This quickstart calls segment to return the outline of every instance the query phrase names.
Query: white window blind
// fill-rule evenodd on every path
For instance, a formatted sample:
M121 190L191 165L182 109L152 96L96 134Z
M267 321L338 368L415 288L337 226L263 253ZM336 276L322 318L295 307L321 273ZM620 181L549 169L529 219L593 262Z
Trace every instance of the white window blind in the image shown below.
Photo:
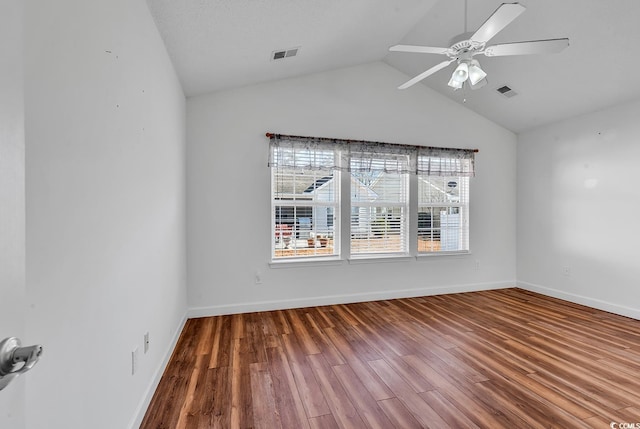
M272 145L270 164L272 168L272 259L323 257L337 255L339 246L339 173L335 168L336 151L323 145L315 145L303 144L293 145L288 142L283 145Z
M418 253L454 252L464 252L469 250L469 213L468 209L469 197L469 178L460 176L431 176L423 173L418 175Z
M352 257L385 254L408 254L409 177L408 172L411 155L405 151L387 150L383 147L374 152L368 147L352 148L350 155L351 203L350 230L351 234L350 245Z

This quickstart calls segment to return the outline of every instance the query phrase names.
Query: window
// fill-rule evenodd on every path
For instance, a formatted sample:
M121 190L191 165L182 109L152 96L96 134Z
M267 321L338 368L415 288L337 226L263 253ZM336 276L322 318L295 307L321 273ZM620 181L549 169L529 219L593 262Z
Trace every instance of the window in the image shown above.
M418 175L418 253L426 253L456 251L468 251L468 203L469 177L447 177Z
M469 251L469 224L468 220L469 190L469 176L473 171L473 158L465 151L447 150L428 148L418 150L417 167L418 195L418 243L417 253L457 252Z
M271 135L270 167L271 171L272 260L303 260L313 258L363 258L459 252L467 252L469 248L469 200L470 178L474 173L474 150L421 147L372 142L350 141L304 137ZM340 247L348 249L343 255ZM341 212L345 216L341 224Z
M364 256L378 254L408 254L409 178L408 169L410 158L408 153L383 153L380 147L378 152L352 151L350 155L351 196L350 247L352 256Z
M337 255L339 246L339 181L340 173L335 169L336 153L332 148L315 145L289 145L272 147L272 230L273 236L272 259L320 257Z

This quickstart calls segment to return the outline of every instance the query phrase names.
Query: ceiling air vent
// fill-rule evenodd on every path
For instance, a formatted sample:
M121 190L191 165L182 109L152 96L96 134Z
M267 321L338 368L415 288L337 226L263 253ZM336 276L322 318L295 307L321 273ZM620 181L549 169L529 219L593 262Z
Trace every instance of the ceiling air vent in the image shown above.
M503 86L498 88L497 87L496 91L503 96L507 98L511 98L519 94L513 90L513 89L506 85Z
M297 55L300 48L301 47L297 47L289 49L273 51L271 57L272 60L279 60L281 59L293 57Z

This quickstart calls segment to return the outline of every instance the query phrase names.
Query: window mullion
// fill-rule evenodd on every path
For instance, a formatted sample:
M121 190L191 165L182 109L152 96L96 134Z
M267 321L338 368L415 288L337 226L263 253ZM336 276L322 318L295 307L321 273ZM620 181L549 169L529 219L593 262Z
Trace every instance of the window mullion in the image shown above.
M418 255L418 179L416 174L409 174L409 209L407 226L408 224L408 235L409 239L408 248L410 255Z
M336 155L339 157L338 161L342 171L340 175L340 190L339 194L340 208L340 225L341 229L340 234L340 254L342 259L347 259L351 252L351 177L349 173L344 171L348 165L342 165L349 162L340 152Z

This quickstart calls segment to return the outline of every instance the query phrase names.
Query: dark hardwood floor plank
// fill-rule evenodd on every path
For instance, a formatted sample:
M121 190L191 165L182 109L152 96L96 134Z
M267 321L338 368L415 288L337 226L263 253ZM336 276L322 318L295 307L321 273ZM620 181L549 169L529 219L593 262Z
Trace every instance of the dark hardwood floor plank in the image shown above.
M417 393L421 393L427 391L435 390L436 388L433 383L419 373L401 357L385 357L384 359L395 372Z
M282 335L283 334L291 334L292 332L291 326L290 326L286 316L287 312L286 310L278 310L274 312L276 316L273 319L277 329L277 332Z
M227 367L230 366L231 322L231 317L223 317L219 316L217 319L216 330L212 340L211 353L209 368Z
M527 416L520 408L523 405L518 401L504 398L491 382L481 382L469 387L474 393L474 396L487 405L499 409L501 414L505 416L511 423L511 427L526 428L541 428L545 427L542 423L536 420L536 415Z
M388 385L395 395L422 425L427 428L438 428L445 429L450 427L433 409L430 405L425 402L419 394L415 393L411 387L401 379L395 371L390 367L386 361L380 360L368 362L369 364L383 381Z
M265 338L272 336L279 337L281 333L278 328L276 321L276 317L275 312L268 311L268 312L255 313L259 318L262 332Z
M254 418L253 414L251 384L250 379L250 361L247 357L247 354L241 352L241 348L242 338L233 338L232 343L231 392L231 400L230 407L231 409L230 422L231 427L252 427ZM244 332L237 329L235 333Z
M381 429L391 428L392 424L377 403L366 387L361 381L349 365L333 366L333 370L355 407L358 413L367 425L367 427Z
M202 318L199 328L199 338L198 340L196 354L201 355L210 354L211 350L210 346L212 338L211 338L214 332L214 327L218 318Z
M430 405L447 424L453 428L468 429L480 429L480 427L459 410L457 408L454 404L450 402L441 394L437 390L425 392L420 394L424 401Z
M275 401L282 424L284 428L309 428L308 418L288 359L286 354L281 347L268 349L269 366L271 373L271 379L273 386L273 391L276 392Z
M589 427L594 429L597 428L610 428L612 422L615 422L600 416L594 416L589 418L584 420L584 421Z
M326 400L321 390L317 380L303 352L294 335L284 334L282 338L284 349L286 353L294 380L307 415L310 417L317 417L331 413Z
M307 314L315 321L316 325L322 329L326 328L335 327L335 325L331 317L327 313L326 309L330 309L330 306L326 306L324 307L312 307L307 309Z
M394 428L401 429L418 429L423 427L413 415L402 403L401 401L394 397L386 400L378 401L380 407L392 423Z
M448 402L455 406L456 410L464 414L470 420L482 428L513 428L514 424L509 418L509 416L492 404L488 404L477 396L478 392L474 390L473 386L463 386L457 387L452 384L447 383L438 389L438 393L448 400Z
M315 342L322 351L323 354L332 366L337 365L341 365L345 363L345 360L341 353L329 339L324 331L321 329L316 320L310 312L306 312L304 316L306 320L305 321L308 331ZM331 329L331 327L327 327L324 329Z
M250 379L252 396L252 410L255 417L251 427L258 429L274 429L283 428L280 414L276 408L276 401L274 393L274 388L268 364L262 363L252 363L249 365L250 371ZM286 427L294 427L292 426L283 426Z
M206 367L205 362L208 361L208 355L198 355L192 373L187 390L184 401L181 408L176 428L186 428L197 427L200 416L200 410L199 405L202 398L199 396L196 397L196 389L198 385L203 383L206 378Z
M345 358L345 359L373 397L377 400L386 399L394 396L389 389L362 359L353 348L353 343L351 343L343 336L337 333L334 328L327 328L325 331L330 339Z
M340 429L340 427L331 413L317 417L313 417L309 419L310 425L312 429Z
M287 312L287 318L292 331L300 344L304 349L304 353L308 355L321 353L322 351L318 345L314 340L305 323L303 322L304 314L300 309L295 309Z
M231 369L227 367L208 369L204 383L199 389L198 394L202 397L199 428L228 428L230 420L230 412L229 399L231 395Z
M334 306L337 313L341 319L341 323L336 326L353 326L366 323L361 320L360 316L351 309L357 305L345 305L343 304Z
M410 349L404 346L395 333L389 328L387 323L381 323L377 321L369 324L353 326L352 329L372 347L376 349L381 356L403 356L411 353Z
M231 316L232 334L231 338L235 340L235 339L239 339L244 337L245 324L244 323L245 314L233 314Z
M315 374L321 389L333 416L340 427L349 428L365 428L367 427L356 409L330 366L322 354L315 354L306 356Z

